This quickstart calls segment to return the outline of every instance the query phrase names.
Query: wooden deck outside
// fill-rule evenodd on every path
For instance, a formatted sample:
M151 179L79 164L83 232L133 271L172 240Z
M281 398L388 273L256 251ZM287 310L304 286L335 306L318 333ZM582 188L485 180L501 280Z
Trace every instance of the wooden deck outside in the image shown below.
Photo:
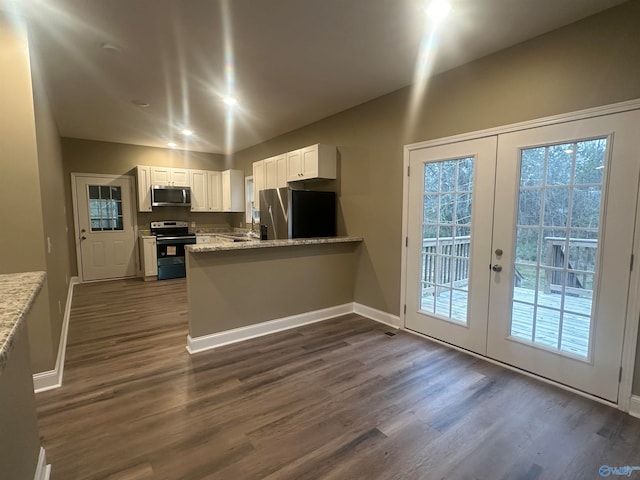
M564 352L583 357L587 357L588 353L592 299L589 297L565 296L564 310L561 341L559 350ZM558 349L558 340L560 328L560 317L561 297L560 293L547 293L539 292L537 304L535 337L534 342L548 348ZM517 338L528 342L532 342L534 290L515 286L512 316L512 335ZM467 312L467 292L462 290L453 290L451 301L451 312L449 308L449 291L440 291L437 297L427 294L422 297L421 307L423 311L433 313L437 315L462 321L466 320Z

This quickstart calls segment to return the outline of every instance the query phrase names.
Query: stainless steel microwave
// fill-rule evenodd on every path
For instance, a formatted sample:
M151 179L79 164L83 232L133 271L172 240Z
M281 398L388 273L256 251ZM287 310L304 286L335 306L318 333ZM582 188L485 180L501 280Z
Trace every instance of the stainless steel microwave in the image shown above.
M163 206L191 206L191 191L189 186L165 186L155 185L151 187L152 202L152 206L156 207Z

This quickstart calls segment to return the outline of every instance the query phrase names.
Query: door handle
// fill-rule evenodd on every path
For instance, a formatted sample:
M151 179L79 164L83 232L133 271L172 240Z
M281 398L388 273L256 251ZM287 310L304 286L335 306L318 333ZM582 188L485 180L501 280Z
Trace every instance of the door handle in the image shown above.
M83 235L82 237L81 235L81 240L86 240L87 237Z
M496 264L491 267L491 269L495 272L501 272L502 270L502 266L497 264Z

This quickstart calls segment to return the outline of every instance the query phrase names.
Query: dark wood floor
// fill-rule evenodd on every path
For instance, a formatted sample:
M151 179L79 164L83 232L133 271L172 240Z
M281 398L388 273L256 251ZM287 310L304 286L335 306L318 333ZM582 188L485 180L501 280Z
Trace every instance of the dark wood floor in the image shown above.
M618 411L403 332L389 337L386 326L352 315L191 356L186 351L186 292L184 280L147 283L131 280L77 286L74 293L63 388L37 395L41 436L55 480L92 479L128 480L141 479L497 479L597 479L599 466L640 465L640 421Z

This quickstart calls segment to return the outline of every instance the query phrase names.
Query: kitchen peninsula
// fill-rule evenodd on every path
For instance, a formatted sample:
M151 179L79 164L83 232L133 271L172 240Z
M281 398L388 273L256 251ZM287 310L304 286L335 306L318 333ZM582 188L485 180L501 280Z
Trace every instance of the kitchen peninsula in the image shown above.
M32 307L43 285L45 277L45 272L30 272L26 273L6 274L0 275L0 477L4 479L35 479L48 478L48 468L44 451L40 447L34 391L26 322Z
M187 256L186 260L189 319L188 351L193 353L340 315L353 311L355 272L363 238L357 237L328 237L324 238L307 238L193 245L186 246Z

